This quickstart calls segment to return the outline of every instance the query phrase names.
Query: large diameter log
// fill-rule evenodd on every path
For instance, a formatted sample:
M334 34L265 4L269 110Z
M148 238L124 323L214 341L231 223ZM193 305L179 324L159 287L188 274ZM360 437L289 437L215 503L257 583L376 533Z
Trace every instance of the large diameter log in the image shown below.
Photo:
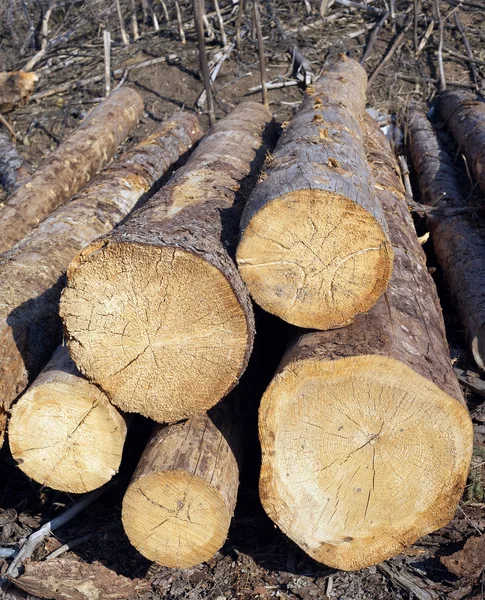
M3 439L7 410L14 400L39 373L61 341L62 325L58 312L59 299L65 270L76 253L98 236L106 233L126 216L139 200L177 159L200 137L201 131L196 116L180 113L161 124L154 133L115 163L104 170L68 203L58 209L35 230L0 258L0 446Z
M36 170L28 182L11 195L0 211L0 252L4 252L20 240L58 207L75 194L95 174L111 159L118 147L137 123L143 111L143 102L141 96L134 90L124 87L113 93L93 110L76 131L61 143Z
M26 180L30 176L30 172L23 159L18 152L14 144L7 133L0 131L0 185L7 194L10 194Z
M81 375L70 358L66 346L60 346L44 369L12 409L9 425L9 444L13 456L24 473L39 483L57 490L73 493L83 493L94 490L108 481L118 472L127 431L125 419L117 409L111 405L105 394Z
M473 93L460 90L451 90L443 93L440 97L439 107L440 113L456 140L460 148L464 152L469 165L482 190L485 191L485 103Z
M122 520L125 531L132 544L148 559L172 568L187 568L208 560L221 548L226 539L235 506L239 481L239 442L233 420L226 406L218 405L207 415L196 416L183 423L165 427L157 426L144 452L123 500L122 511Z
M327 329L347 324L358 314L370 309L386 288L392 269L392 249L388 240L384 215L371 185L371 176L364 152L361 125L365 108L366 75L364 69L353 60L344 58L309 88L301 107L281 137L261 181L252 193L241 219L241 237L237 253L238 266L253 298L262 308L295 325L306 328Z
M360 316L346 329L304 334L285 356L272 382L263 396L259 417L259 431L263 454L260 484L260 496L266 512L281 529L313 558L332 567L346 570L359 569L389 558L423 535L444 525L452 518L466 481L472 451L473 435L472 425L451 366L441 313L434 284L426 268L425 257L415 234L390 146L375 124L370 119L366 134L366 147L377 182L376 189L385 211L395 255L394 271L388 289L371 311Z
M32 72L15 71L11 72L0 72L0 113L4 113L12 111L15 107L25 105L33 92L36 84L38 80L38 76Z
M407 124L409 139L409 149L418 179L419 186L424 202L439 210L435 214L431 213L427 219L435 252L443 271L457 310L465 328L474 359L481 369L485 369L485 238L470 216L465 214L453 214L452 210L466 207L466 203L462 195L458 175L452 159L442 146L431 124L419 105L413 103L408 107ZM448 216L445 212L450 209Z
M254 337L254 320L250 298L232 259L240 211L266 153L263 135L272 118L268 110L256 103L243 103L217 124L202 141L185 166L145 205L105 238L97 240L78 255L69 268L67 286L62 295L61 305L70 353L79 369L106 392L112 402L126 412L138 412L158 422L173 422L207 411L232 389L246 368Z

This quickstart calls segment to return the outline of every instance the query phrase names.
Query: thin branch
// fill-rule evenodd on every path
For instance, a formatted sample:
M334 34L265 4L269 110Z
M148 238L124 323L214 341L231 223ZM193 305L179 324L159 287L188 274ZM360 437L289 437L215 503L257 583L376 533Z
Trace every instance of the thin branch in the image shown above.
M52 0L49 4L44 14L43 15L41 27L41 50L46 48L48 41L48 30L49 32L48 26L49 20L53 10L56 4L56 0Z
M470 69L472 78L478 89L479 87L479 79L478 72L476 68L472 51L465 31L461 23L459 16L459 9L454 14L455 18L455 22L456 26L462 37L463 41L469 61Z
M381 62L376 68L372 74L368 81L367 89L369 89L383 69L390 61L395 52L397 51L404 42L406 33L410 25L409 21L401 32L396 38L388 52L384 57Z
M439 68L440 90L442 93L446 88L446 80L444 71L443 60L443 45L444 25L443 20L441 15L440 4L440 0L435 0L435 4L439 27L439 44L437 54L438 64Z
M253 0L253 14L257 36L261 78L262 98L262 102L265 107L269 109L269 104L266 83L266 68L264 44L262 34L258 0Z
M184 45L186 44L186 40L185 36L184 29L181 12L178 0L175 0L175 6L176 10L177 20L179 31L179 36L182 44Z
M105 30L103 33L104 53L104 59L105 81L105 93L106 97L109 96L111 89L111 37L110 32Z
M170 21L169 15L166 4L164 0L160 0L160 1L165 19L167 22L168 24Z
M384 25L386 21L389 16L389 11L386 11L384 15L383 15L381 19L373 30L371 35L367 46L365 51L361 59L360 64L363 65L366 61L370 55L375 44L379 33L381 29Z
M227 37L225 31L224 23L222 15L220 9L218 0L214 0L214 7L216 12L219 25L219 27L221 35L221 39L223 46L227 46Z
M297 86L300 82L297 80L290 80L286 81L277 81L269 82L265 85L267 89L279 89L287 87ZM246 95L250 95L262 91L262 86L258 85L248 89Z
M19 139L21 134L17 134L10 124L8 122L0 112L0 124L4 126L6 128L10 135L13 140Z
M205 50L204 32L203 23L203 10L201 2L203 0L193 0L193 6L194 18L198 42L200 67L207 96L207 102L210 125L213 126L215 123L215 117L210 75L207 57Z
M423 50L430 36L433 31L435 23L434 19L431 19L431 20L420 42L419 42L417 50L415 54L415 58L418 58Z
M236 46L239 51L241 48L241 30L242 20L244 9L245 0L239 0L239 6L238 11L235 28Z
M134 42L135 42L140 38L139 33L137 19L137 13L136 0L131 0L131 21L132 37Z
M120 4L120 0L116 0L116 5L119 22L121 39L122 39L122 43L126 46L130 45L129 44L129 41L124 24L124 21L122 13Z

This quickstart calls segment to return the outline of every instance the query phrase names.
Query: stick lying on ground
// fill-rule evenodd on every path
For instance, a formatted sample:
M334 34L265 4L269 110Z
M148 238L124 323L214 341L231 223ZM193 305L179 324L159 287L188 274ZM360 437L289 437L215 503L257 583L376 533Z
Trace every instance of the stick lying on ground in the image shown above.
M162 565L174 568L187 568L208 560L221 548L226 539L236 502L239 480L240 439L231 404L225 400L206 415L193 417L186 422L166 427L157 426L141 459L123 500L122 519L124 528L131 542L145 557Z
M244 201L254 182L266 152L263 136L272 119L268 110L256 103L243 103L219 122L202 141L185 166L149 202L109 235L91 244L76 257L68 271L68 284L63 293L60 307L67 333L70 353L80 370L103 389L115 405L128 412L138 412L159 422L173 422L207 411L233 388L246 368L254 337L254 320L250 298L231 257L237 237L237 225Z
M443 321L434 283L426 268L425 257L414 230L390 145L375 123L366 117L366 145L376 181L376 189L385 211L395 255L394 271L388 289L376 305L346 328L303 335L284 357L276 375L263 397L259 418L259 429L263 455L260 488L261 499L266 512L282 530L314 559L339 569L359 569L391 557L423 535L446 524L453 516L466 481L473 445L473 428L450 362Z
M125 419L116 408L112 406L103 392L83 378L70 358L66 347L60 345L50 361L26 392L13 407L9 424L9 445L13 456L24 473L42 485L61 491L73 493L83 493L91 491L105 484L118 472L127 431Z
M12 111L15 107L23 105L27 103L34 90L36 84L38 80L38 76L34 73L30 73L21 71L13 72L0 72L0 113L4 113Z
M252 193L241 219L241 238L237 252L238 266L253 298L265 310L301 327L324 329L346 325L356 314L367 311L385 290L391 273L393 256L381 207L370 184L370 170L365 157L360 124L365 110L366 75L364 69L353 60L342 59L311 88L299 111L280 138L273 156L269 159L265 176Z
M426 219L430 229L434 248L462 321L465 327L475 361L481 369L485 369L485 238L467 215L458 215L451 217L434 217L433 213ZM413 102L408 108L407 125L409 136L409 147L423 199L428 204L437 208L458 208L466 206L460 190L457 171L451 158L442 147L434 130L420 106Z
M10 194L26 180L30 176L30 172L22 157L19 154L14 144L6 133L0 131L0 185L8 195Z
M65 269L76 253L98 236L107 232L130 212L140 198L202 134L195 116L181 113L162 123L154 133L93 180L70 202L61 207L25 238L0 258L0 381L0 446L3 439L7 410L15 399L37 375L47 362L61 340L61 323L58 313L58 304Z
M0 211L0 252L4 252L23 237L75 193L97 172L110 160L117 148L137 123L143 111L143 101L137 92L128 88L121 88L94 109L75 132L65 140L60 145L38 168L27 183L11 195Z

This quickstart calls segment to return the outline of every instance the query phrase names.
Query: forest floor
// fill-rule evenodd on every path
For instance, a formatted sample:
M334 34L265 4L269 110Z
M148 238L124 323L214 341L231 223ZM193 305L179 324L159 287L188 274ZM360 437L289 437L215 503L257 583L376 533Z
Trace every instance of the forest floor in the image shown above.
M299 599L386 600L416 598L431 600L442 598L477 600L485 598L484 574L466 569L473 557L463 554L453 574L439 559L462 549L467 539L485 532L482 487L471 480L454 520L446 527L423 538L399 556L381 565L356 572L335 571L313 561L276 529L264 513L256 494L259 460L256 432L257 399L261 396L283 352L287 333L284 327L260 311L256 315L265 335L259 335L252 361L263 355L272 357L265 373L252 377L251 366L242 383L248 399L246 427L252 440L243 471L238 504L227 542L211 561L190 569L176 570L159 567L144 559L127 541L120 520L121 498L150 432L150 424L142 419L133 422L118 480L92 506L53 536L32 557L37 561L65 542L92 532L92 539L66 555L90 563L97 561L125 577L146 579L151 589L139 593L144 600L158 599L217 600L266 598ZM103 73L103 43L98 31L80 28L79 35L52 51L36 67L41 79L32 102L9 115L11 123L24 142L17 147L33 168L74 129L105 92L103 82L49 95L58 85ZM141 38L127 47L116 41L113 50L113 70L165 55L168 61L128 72L126 83L143 94L146 114L119 152L145 137L162 118L180 109L194 111L203 86L199 74L197 45L193 31L188 30L186 45L178 39L176 23L162 23L159 33L147 24ZM348 9L334 3L323 21L316 10L310 16L300 0L277 0L262 3L263 32L265 37L268 81L292 80L292 61L267 10L269 4L290 38L297 43L317 75L345 53L360 60L379 17L368 10ZM368 91L368 106L397 123L410 98L431 104L440 87L436 54L439 38L435 3L420 1L417 37L419 42L434 17L435 27L418 59L414 53L413 3L403 0L396 3L396 19L388 18L364 67L371 74L401 31L406 30L405 40ZM13 545L76 500L69 495L43 488L26 478L15 465L6 443L0 454L0 546ZM261 100L248 89L260 83L259 64L249 19L244 18L242 49L231 53L216 80L216 115L221 118L231 107L246 99ZM446 83L471 86L469 63L450 54L465 55L464 43L454 24L453 1L440 3L445 20L443 53ZM457 368L476 371L467 352L462 328L452 306L430 243L424 245L441 296L452 358ZM484 64L485 4L460 7L460 16L476 58ZM290 119L305 93L300 85L269 91L270 107L279 123ZM476 445L484 448L485 412L480 405L484 399L464 389L477 429ZM13 40L4 35L0 44L0 69L20 68L27 60L19 58ZM209 56L221 49L216 41L207 45ZM479 87L485 68L477 64ZM418 233L424 233L424 222L417 220ZM7 561L0 560L0 573L7 569ZM207 115L200 115L204 128L208 129ZM185 16L189 15L188 1L182 3ZM234 21L226 27L232 37ZM13 586L4 596L17 594ZM370 6L384 8L380 0Z

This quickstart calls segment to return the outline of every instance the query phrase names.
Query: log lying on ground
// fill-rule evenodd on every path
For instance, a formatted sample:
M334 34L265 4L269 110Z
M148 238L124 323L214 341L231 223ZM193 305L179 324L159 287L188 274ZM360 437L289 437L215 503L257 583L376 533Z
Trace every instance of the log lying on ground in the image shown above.
M125 531L132 544L146 557L162 565L174 568L187 568L208 560L221 548L226 539L235 506L239 482L239 466L241 447L233 412L234 406L227 399L212 409L208 415L195 416L185 422L165 427L157 426L144 452L123 501L122 520Z
M22 157L19 154L14 143L11 140L8 134L0 131L0 185L8 195L10 194L26 180L30 176L30 172Z
M392 270L393 257L383 213L370 184L370 172L363 147L361 127L365 106L366 74L359 64L349 59L342 59L311 88L301 107L288 128L284 131L268 164L264 180L256 186L243 213L241 221L241 238L237 253L238 266L254 300L265 310L301 327L325 329L346 325L356 314L367 311L385 290Z
M38 76L32 72L15 71L11 72L0 72L0 113L4 113L12 111L15 107L25 105L33 92L36 84L38 80Z
M397 166L386 138L369 117L366 145L377 183L376 189L385 211L395 255L394 271L387 291L375 306L344 329L303 335L284 357L275 377L263 397L259 418L259 429L263 455L260 488L261 500L267 513L287 535L316 560L339 569L358 569L387 559L421 536L444 525L452 518L466 481L472 450L473 434L472 425L451 366L441 313L434 284L426 268L424 254L418 241L407 208L401 183L396 175Z
M78 255L68 270L68 284L62 295L61 306L71 355L80 370L105 391L112 402L126 412L138 412L159 422L173 422L207 411L232 389L246 368L254 337L254 320L250 298L232 259L241 208L267 151L262 137L273 118L268 110L256 103L243 103L217 124L200 144L187 163L148 203L104 239L97 240Z
M464 153L474 175L483 191L485 191L485 102L473 93L459 90L445 91L441 96L439 105L440 113Z
M20 240L58 207L74 194L96 173L110 160L117 148L137 123L143 111L143 102L140 95L134 90L124 87L114 92L91 112L76 131L59 145L38 168L27 183L11 195L0 211L0 252L4 252Z
M76 253L98 236L106 233L126 216L138 201L163 174L202 134L196 116L181 113L161 123L154 133L89 183L73 200L61 207L18 244L0 257L0 373L0 446L5 428L6 412L13 401L39 373L61 341L62 324L58 314L58 306L64 271Z
M475 361L481 369L485 369L485 238L468 214L442 214L438 212L435 217L432 212L427 219L435 251L466 332ZM413 102L408 108L407 123L409 138L409 148L424 202L438 209L463 208L466 204L462 196L457 172L452 159L443 148L431 124L420 106Z
M57 490L73 493L85 493L101 487L117 473L121 460L127 429L124 417L108 400L105 394L81 375L70 358L66 347L60 345L50 361L26 392L13 407L9 423L9 444L13 456L24 473L39 483Z

